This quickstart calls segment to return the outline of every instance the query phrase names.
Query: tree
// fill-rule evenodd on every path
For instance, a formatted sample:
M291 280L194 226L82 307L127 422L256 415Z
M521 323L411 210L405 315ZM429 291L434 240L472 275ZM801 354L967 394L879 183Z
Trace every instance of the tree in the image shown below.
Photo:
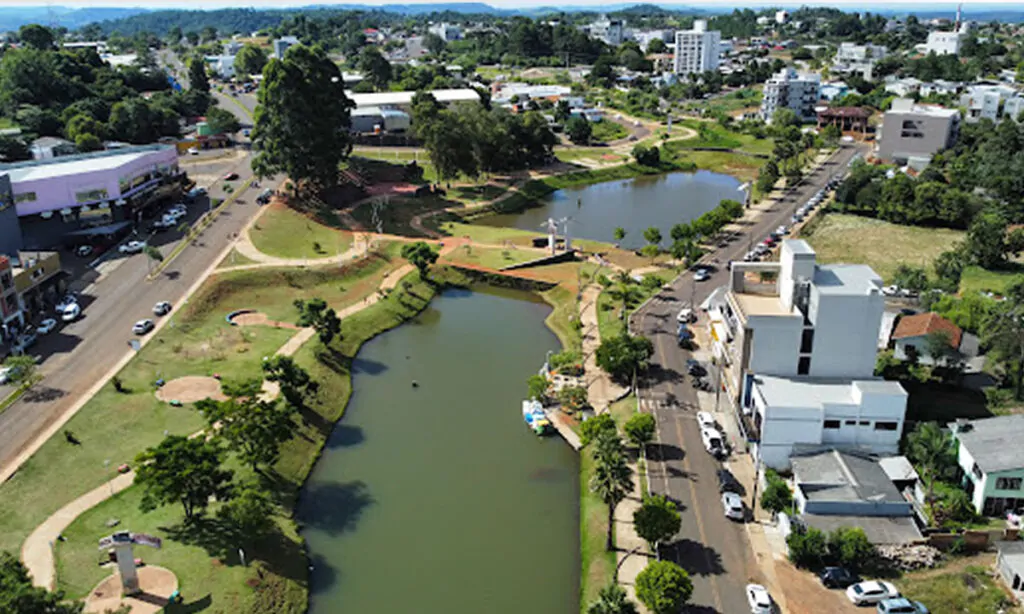
M645 497L640 508L636 509L633 516L636 533L648 543L652 552L656 552L659 544L671 538L679 531L681 524L681 519L675 504L662 495L650 495Z
M564 127L565 132L571 142L577 145L584 145L589 144L592 133L592 127L589 121L585 117L578 115L569 118Z
M220 107L215 106L211 106L206 113L206 121L211 132L218 135L231 134L238 132L241 128L240 122L234 114Z
M427 274L431 265L437 261L438 255L429 244L419 240L418 242L407 244L402 247L401 256L415 266L423 280L427 280Z
M828 537L828 550L831 558L842 566L856 572L866 567L876 555L876 550L861 527L839 527L831 532Z
M622 227L616 227L613 234L614 238L616 242L620 242L624 239L628 232Z
M955 357L956 350L952 345L952 340L950 332L946 330L935 330L926 334L925 339L925 351L931 358L934 366L939 366L944 364L951 359Z
M296 299L293 304L299 312L298 325L304 327L312 327L317 331L319 339L324 345L328 345L336 338L341 339L341 321L333 308L329 308L324 300L319 298L314 298L307 301Z
M223 401L205 399L195 403L196 409L200 411L212 431L227 443L229 448L236 452L240 460L256 471L260 465L269 466L278 460L280 445L291 438L293 426L292 418L293 408L289 405L280 403L276 400L263 400L261 396L261 380L255 379L237 383L226 383L222 385L229 398Z
M88 134L96 136L101 136L105 134L107 128L104 124L93 117L84 113L80 113L70 118L65 125L64 132L66 137L70 140L77 141L78 136L84 134Z
M927 274L923 267L917 267L901 263L897 267L893 274L892 280L894 284L901 288L920 292L924 290L928 287L928 281Z
M603 341L596 351L596 361L598 366L610 375L614 379L623 383L629 382L636 374L645 370L649 360L653 353L653 343L648 339L641 336L631 336L627 332L610 339Z
M44 588L34 586L32 579L23 563L14 555L3 550L0 554L0 612L16 614L81 614L84 604L78 601L66 601L63 591L51 592ZM606 614L615 610L599 611L599 614Z
M629 600L625 591L618 584L612 583L600 590L597 600L588 605L587 614L637 614L637 610L635 604Z
M234 65L236 74L244 76L255 75L261 75L268 59L266 51L263 48L251 43L246 43L239 50L235 57Z
M637 576L635 583L635 588L638 599L654 614L677 614L690 599L693 589L692 582L687 572L678 565L670 561L651 561Z
M934 494L936 482L950 476L957 466L950 436L935 422L924 422L918 424L908 437L906 453L925 483L926 489L926 502L928 506L930 515L934 516Z
M571 117L571 108L568 100L560 99L555 106L554 115L555 122L564 123Z
M961 279L962 273L966 265L963 249L959 248L940 253L933 263L933 268L935 273L944 289L948 291L954 291L958 288Z
M771 119L772 129L781 134L786 128L798 126L800 122L795 112L787 107L780 107L774 114Z
M435 33L429 33L423 37L422 44L425 49L430 53L437 56L443 53L446 47L446 41Z
M164 258L163 254L154 246L147 244L143 248L143 253L145 254L151 271L153 262L163 262Z
M190 521L207 507L211 498L226 499L230 496L233 471L222 469L222 452L217 446L202 437L190 438L179 436L168 436L158 446L149 448L135 458L136 471L135 484L141 486L143 495L140 505L141 511L148 512L160 506L177 502L183 506L186 520Z
M665 53L669 50L664 40L658 38L654 38L648 43L646 51L648 54Z
M773 515L790 510L793 502L792 493L787 484L782 480L778 478L769 481L762 495L760 503L763 509L772 513Z
M187 72L189 87L202 92L209 93L210 87L204 57L197 55L188 60Z
M12 355L7 357L3 362L3 366L9 370L7 376L10 382L29 389L41 380L42 376L37 373L37 362L34 356L24 355Z
M588 406L588 399L587 388L580 386L564 386L557 392L557 397L564 410L568 410L571 414L580 410Z
M648 227L643 233L644 238L649 244L653 246L658 247L663 238L660 230L656 227Z
M586 446L591 442L597 440L602 433L608 432L614 434L617 432L615 423L611 416L605 412L584 420L580 426L580 437L582 445Z
M361 51L359 57L358 66L364 77L371 84L375 90L382 91L386 90L392 78L392 67L389 61L378 51L376 47L368 46Z
M607 521L606 550L611 551L613 547L614 510L633 488L632 473L621 450L621 440L615 430L601 430L597 440L597 448L592 451L595 461L594 471L590 483L590 489L607 505Z
M656 420L652 414L642 413L635 413L625 424L623 429L627 437L632 443L638 447L643 447L652 441L654 437L656 429Z
M1007 290L1007 300L1001 302L984 321L982 333L984 342L990 349L990 355L1002 362L1014 385L1014 398L1018 401L1024 400L1024 284L1017 282Z
M54 33L49 29L38 24L28 24L20 27L18 33L18 39L30 48L37 50L44 51L53 49L55 41Z
M218 515L232 526L237 538L252 543L271 532L275 525L273 519L274 505L267 493L255 483L247 482L237 489L235 496L219 510Z
M5 162L13 162L31 160L32 156L30 149L23 139L14 136L0 135L0 161Z
M305 407L307 395L314 393L318 387L316 382L312 380L308 372L300 366L289 356L276 355L263 361L262 368L266 380L279 383L282 396L293 408L300 409Z
M537 400L543 403L547 400L547 391L550 385L549 381L542 375L536 374L529 377L527 381L528 389L528 398Z
M346 95L340 70L321 48L298 45L289 49L284 59L271 59L264 70L264 79L259 90L252 137L253 147L258 151L251 164L258 177L267 177L279 172L285 173L298 184L300 192L307 184L317 191L336 183L339 166L350 154L352 143L349 132L352 103Z
M602 87L609 88L613 86L616 76L614 67L615 57L606 54L599 56L592 66L590 72L586 78L589 83Z
M965 244L966 255L970 261L986 269L996 268L1004 262L1006 250L1005 240L1007 228L1007 223L999 214L992 212L985 212L976 216L968 228Z
M813 527L795 530L786 538L789 553L789 560L798 567L808 569L814 569L822 565L828 554L828 549L826 535L821 531Z
M632 150L632 154L636 162L640 165L655 168L659 167L660 163L660 152L657 146L647 147L641 144L636 144Z

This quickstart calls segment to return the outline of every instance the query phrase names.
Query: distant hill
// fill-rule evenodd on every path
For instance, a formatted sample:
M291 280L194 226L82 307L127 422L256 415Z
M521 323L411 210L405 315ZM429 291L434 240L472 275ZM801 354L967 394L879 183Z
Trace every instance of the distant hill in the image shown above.
M0 31L9 31L16 30L23 25L34 23L62 26L71 29L76 29L88 24L100 21L118 19L146 12L148 10L140 7L126 8L104 7L89 8L47 7L43 6L35 7L0 7Z

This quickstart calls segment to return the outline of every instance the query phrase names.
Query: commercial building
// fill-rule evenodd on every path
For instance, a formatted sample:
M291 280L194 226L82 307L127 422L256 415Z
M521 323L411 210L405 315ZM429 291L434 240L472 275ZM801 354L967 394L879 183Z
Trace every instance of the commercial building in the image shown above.
M444 23L430 25L427 32L434 34L446 42L449 42L462 39L462 30L460 26L454 24Z
M881 45L867 44L860 45L848 42L842 42L839 47L834 60L833 72L859 74L865 79L871 80L873 76L873 69L876 63L887 55L887 48Z
M819 99L820 78L817 74L800 75L794 68L787 68L776 74L765 83L759 116L766 122L770 123L776 111L782 108L788 108L794 111L800 121L807 122L816 120L815 107Z
M411 110L413 96L418 92L410 91L400 92L356 93L346 92L347 97L352 100L356 108L374 107L398 109L407 112ZM479 94L475 89L469 88L461 89L446 89L434 90L429 92L440 104L451 104L461 102L479 102L480 98Z
M606 15L602 14L598 20L587 26L588 33L592 37L602 41L610 46L617 47L624 41L625 23L623 20L615 19L609 19Z
M719 63L719 46L721 38L720 32L707 30L707 20L695 20L693 29L675 32L674 67L673 73L680 75L700 74L704 72L717 70Z
M885 113L877 142L875 154L879 159L903 164L920 161L927 162L936 153L952 146L959 135L960 113L955 109L947 109L939 106L916 104L910 99L897 99L892 102L890 110Z
M379 107L364 107L352 109L350 131L354 133L404 133L410 128L411 119L408 113L394 109L383 109Z
M1024 438L1024 415L1015 414L974 420L960 420L949 425L957 448L957 461L963 475L963 485L969 496L975 509L980 515L995 516L1024 507L1024 457L1020 453L1020 443Z
M280 59L283 58L285 53L289 47L300 44L299 40L293 36L287 36L274 40L272 44L273 53L273 57Z
M815 452L797 454L791 459L794 484L794 504L804 524L828 532L840 527L861 527L871 543L876 545L912 543L922 538L913 517L913 504L905 498L877 459L867 455L833 450L825 450Z
M925 53L934 53L937 55L959 55L961 47L966 36L965 32L955 31L951 32L941 31L932 31L928 35L927 41L924 48Z

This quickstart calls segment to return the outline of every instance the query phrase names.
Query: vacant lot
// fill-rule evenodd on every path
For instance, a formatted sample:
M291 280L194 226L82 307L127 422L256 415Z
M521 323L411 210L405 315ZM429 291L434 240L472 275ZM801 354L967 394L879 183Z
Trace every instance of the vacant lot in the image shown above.
M1011 262L1006 268L999 270L989 270L976 266L969 266L963 272L960 287L961 292L992 292L996 294L1004 294L1009 286L1020 281L1024 281L1024 264L1017 262Z
M982 554L974 556L954 559L941 568L907 574L896 584L905 597L922 602L934 614L993 614L997 612L1008 614L1019 614L1022 610L1018 607L1014 607L1009 595L999 580L992 578L994 555Z
M899 263L929 268L934 259L941 253L949 249L965 235L963 231L897 225L875 219L845 214L827 213L813 228L811 232L801 236L816 250L819 263L832 263L868 264L888 282Z
M260 217L249 233L251 241L259 251L275 257L296 259L328 257L342 253L350 247L352 242L352 233L331 228L322 224L302 213L280 204L274 204Z

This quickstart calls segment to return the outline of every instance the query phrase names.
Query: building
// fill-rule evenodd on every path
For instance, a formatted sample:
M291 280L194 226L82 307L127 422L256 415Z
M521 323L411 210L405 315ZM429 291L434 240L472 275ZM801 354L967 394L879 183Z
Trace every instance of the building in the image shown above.
M878 61L886 57L887 51L886 47L880 45L868 44L859 45L851 42L842 42L839 47L834 60L833 72L858 74L870 81L873 77L873 68Z
M233 56L237 54L241 49L243 45L237 40L231 40L223 44L223 55L228 56Z
M937 55L959 55L960 49L966 36L965 33L957 31L952 32L938 31L933 31L928 34L927 41L924 48L925 53L934 53Z
M906 360L912 356L916 357L918 362L929 365L944 364L961 359L960 350L964 335L963 331L953 323L934 312L902 316L892 335L894 347L894 357L901 360ZM937 358L932 355L934 350L931 346L930 337L942 334L946 341L945 355Z
M300 44L299 40L293 36L287 36L274 40L272 44L273 53L273 57L280 59L283 59L285 53L289 47Z
M350 132L357 133L378 133L382 132L393 133L405 133L411 125L411 119L408 113L393 109L383 109L379 107L364 107L352 109Z
M817 126L819 130L829 125L835 125L843 132L857 132L864 135L868 129L868 121L871 115L870 110L862 107L825 107L817 110Z
M973 123L986 119L997 123L1006 117L1016 120L1020 110L1024 109L1024 103L1019 92L1012 87L1001 84L980 84L969 86L960 98L960 105L966 109L965 122Z
M789 21L790 13L784 10L777 10L774 16L775 23L779 25L784 25Z
M209 69L221 79L226 80L234 78L236 74L235 69L235 55L223 55L221 56L207 56L205 60L209 67Z
M850 89L848 85L845 82L840 81L821 84L819 91L819 95L820 99L830 102L840 99L847 95Z
M878 159L904 164L913 161L927 161L936 153L953 146L959 134L960 114L957 109L948 109L935 105L916 104L910 99L897 99L892 102L891 109L884 114L881 128L877 140L875 155Z
M495 83L491 86L492 102L499 104L510 103L514 97L517 101L532 100L545 100L556 102L563 99L576 98L571 96L571 87L559 85L535 85L524 83ZM582 104L571 104L571 106L582 106Z
M599 19L588 26L588 31L590 36L602 41L610 46L617 47L624 41L625 23L623 20L615 19L609 19L606 15L602 14Z
M417 92L411 91L399 92L356 93L346 92L347 97L354 103L355 108L374 107L400 109L407 112L411 112L412 100ZM461 102L480 102L480 95L476 90L471 88L449 89L434 90L429 92L440 104L451 104Z
M960 420L949 425L957 448L957 462L963 474L963 485L969 496L976 511L987 516L995 516L1024 507L1024 457L1020 453L1019 445L1024 438L1024 414L1009 415L973 420Z
M632 37L638 44L643 51L646 51L651 42L655 40L660 40L670 46L675 36L675 30L671 29L656 29L658 30L638 31L633 33Z
M996 546L997 550L996 569L1018 602L1024 601L1024 541L997 541Z
M59 253L55 251L18 252L15 260L12 255L11 271L18 298L26 318L42 313L60 297L66 289L66 275L62 268Z
M962 87L961 83L939 79L934 81L921 83L919 90L921 96L924 97L935 95L953 95L959 92Z
M31 142L29 148L34 160L47 160L62 156L72 155L78 153L76 146L68 140L56 137L41 137Z
M913 507L892 481L877 459L866 455L835 450L824 450L807 453L798 453L791 459L794 485L794 505L804 524L828 532L840 527L861 527L872 544L879 545L912 543L922 538L913 517Z
M790 67L781 71L768 80L764 87L762 102L759 114L762 120L770 123L776 111L782 108L788 108L794 111L800 121L807 122L816 120L815 107L819 99L820 80L817 74L801 75Z
M449 42L462 39L462 30L460 26L454 24L444 23L430 25L427 32L434 34L446 42Z
M16 343L25 327L25 317L14 281L13 268L10 258L0 255L0 353L7 354Z
M707 20L695 20L693 29L675 32L674 67L673 73L680 75L698 75L704 72L717 70L719 63L719 46L721 38L720 32L707 30Z
M887 78L884 88L887 93L891 93L901 97L910 97L919 91L923 82L913 77L899 79L893 77Z

